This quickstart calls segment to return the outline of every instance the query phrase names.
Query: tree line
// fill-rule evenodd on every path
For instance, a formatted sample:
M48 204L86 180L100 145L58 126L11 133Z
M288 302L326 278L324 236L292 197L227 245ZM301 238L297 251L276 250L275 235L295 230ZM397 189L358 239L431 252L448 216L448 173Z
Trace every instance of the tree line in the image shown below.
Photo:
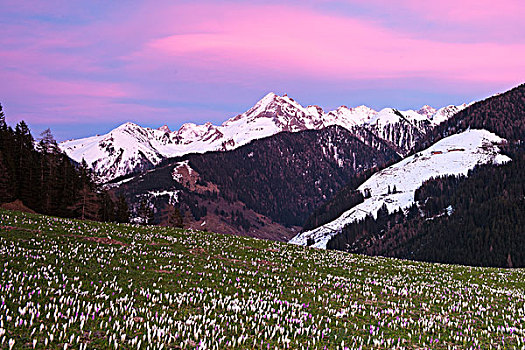
M0 104L0 203L6 203L18 200L25 206L36 212L44 214L64 217L119 222L129 222L129 212L127 203L124 197L115 198L107 191L100 188L95 175L84 161L79 164L74 162L61 150L49 129L43 131L38 139L34 138L25 122L21 121L13 128L7 125L5 115Z
M469 128L476 129L484 129L492 132L512 143L522 144L524 142L525 128L525 84L522 84L502 94L490 97L484 100L477 102L457 113L447 120L440 124L430 132L427 135L418 145L415 150L416 152L426 148L441 139L450 135L459 133Z

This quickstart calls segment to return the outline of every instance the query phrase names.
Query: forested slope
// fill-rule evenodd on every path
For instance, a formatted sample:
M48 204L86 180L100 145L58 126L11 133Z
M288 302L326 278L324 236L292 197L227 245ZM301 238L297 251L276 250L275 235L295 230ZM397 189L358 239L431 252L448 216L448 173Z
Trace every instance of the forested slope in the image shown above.
M7 124L0 104L0 204L18 200L31 209L39 213L68 217L86 218L107 221L119 221L124 222L128 220L127 205L122 199L118 202L110 197L106 192L98 189L93 175L85 163L76 165L65 153L61 152L49 129L43 132L38 140L34 139L26 123L22 121L17 124L14 129Z
M427 145L445 136L471 128L484 128L506 138L507 143L502 146L504 151L513 161L501 166L481 166L470 172L468 177L444 177L428 181L415 193L416 205L404 212L389 213L385 210L380 211L377 218L370 217L346 226L341 234L332 238L327 248L337 249L374 255L381 255L420 260L486 266L525 266L525 252L523 248L525 241L525 148L523 142L525 138L525 84L511 90L479 102L460 112L438 127L420 147Z

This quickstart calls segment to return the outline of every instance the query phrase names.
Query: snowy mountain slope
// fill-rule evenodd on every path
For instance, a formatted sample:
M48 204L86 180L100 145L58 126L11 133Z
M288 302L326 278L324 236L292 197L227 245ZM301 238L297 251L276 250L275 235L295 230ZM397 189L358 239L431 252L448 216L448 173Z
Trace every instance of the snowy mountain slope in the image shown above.
M438 110L434 113L430 119L434 125L438 125L447 120L453 115L471 105L472 105L473 102L472 102L468 104L463 104L458 106L450 105L446 107L444 107Z
M77 140L67 141L60 144L61 149L70 157L74 160L79 162L85 159L89 166L97 172L104 179L110 179L117 176L148 168L156 164L162 160L164 156L158 150L162 144L166 139L165 133L161 131L147 128L143 128L133 123L125 123L109 133L105 135L86 138Z
M419 140L423 138L427 132L431 130L437 125L446 120L459 111L467 107L467 103L459 106L448 106L437 110L427 105L423 106L419 111L408 110L402 111L390 108L385 108L374 115L368 122L366 128L380 138L393 144L401 150L401 153L405 154L413 148Z
M160 220L160 214L167 203L174 197L171 192L177 191L177 198L182 211L186 212L196 220L203 218L207 222L206 229L215 232L254 235L287 241L295 236L312 209L324 202L358 174L375 167L383 167L387 164L401 159L395 151L387 147L382 150L365 144L346 129L338 126L333 126L318 130L308 130L297 133L284 132L261 139L227 152L211 152L204 154L195 153L166 160L155 168L117 182L113 192L125 195L131 208L137 209L145 198L156 210L156 220ZM284 226L271 236L269 229L274 224ZM255 219L257 215L266 218L263 223ZM228 222L228 230L222 227ZM243 214L249 222L243 220ZM265 231L265 236L259 235Z
M439 122L444 120L465 106L448 106L437 111L431 107L425 106L419 111L398 111L390 108L377 112L365 106L353 108L342 106L335 110L326 113L318 106L304 107L286 95L280 96L270 92L250 109L246 112L230 119L219 126L208 123L201 125L186 122L178 131L172 131L165 125L158 129L144 128L132 123L126 123L104 135L99 135L82 139L66 141L60 144L61 149L73 159L79 162L83 159L98 173L104 182L123 175L153 167L165 158L179 156L190 153L201 153L218 150L231 150L255 140L270 136L283 131L297 132L312 129L321 129L335 124L354 132L356 136L364 139L363 130L371 132L378 137L388 141L402 153L407 152L418 138Z
M498 144L505 141L496 135L485 130L469 130L462 133L445 138L430 147L395 164L375 174L357 189L363 193L370 192L370 197L344 213L336 220L310 231L303 232L292 239L290 243L302 245L306 245L309 238L315 242L313 246L324 249L330 238L340 232L344 226L352 222L362 219L369 214L376 216L378 210L385 204L390 212L400 208L406 208L413 204L415 191L422 183L430 178L450 174L456 175L461 174L466 175L468 171L478 164L500 164L511 160L507 156L499 154Z

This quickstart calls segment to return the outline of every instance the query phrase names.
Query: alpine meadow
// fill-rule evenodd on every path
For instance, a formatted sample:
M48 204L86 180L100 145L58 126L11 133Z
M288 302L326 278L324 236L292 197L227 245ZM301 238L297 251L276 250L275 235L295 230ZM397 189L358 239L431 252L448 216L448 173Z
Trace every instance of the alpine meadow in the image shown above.
M453 349L525 349L525 37L525 2L517 0L364 1L356 0L156 1L0 0L0 295L0 349L272 350Z

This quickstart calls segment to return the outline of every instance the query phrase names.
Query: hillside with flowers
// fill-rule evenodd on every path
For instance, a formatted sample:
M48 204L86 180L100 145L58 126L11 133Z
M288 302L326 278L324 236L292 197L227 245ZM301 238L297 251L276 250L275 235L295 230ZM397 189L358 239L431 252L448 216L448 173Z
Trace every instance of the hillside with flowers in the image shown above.
M519 269L478 268L424 263L322 250L250 238L156 227L90 222L0 210L0 348L73 349L297 349L418 348L446 349L453 348L511 348L524 346L525 270Z

